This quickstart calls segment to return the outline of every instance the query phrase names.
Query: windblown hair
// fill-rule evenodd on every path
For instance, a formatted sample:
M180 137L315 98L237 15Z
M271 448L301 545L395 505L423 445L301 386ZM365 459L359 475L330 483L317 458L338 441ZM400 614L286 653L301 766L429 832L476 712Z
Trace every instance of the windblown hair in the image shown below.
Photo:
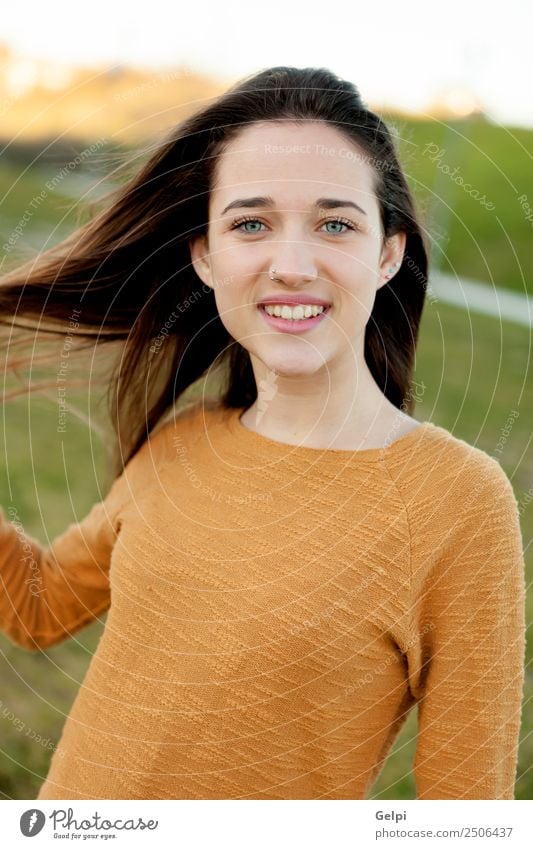
M213 290L201 282L191 263L189 239L207 233L209 192L214 184L217 162L228 144L253 121L325 120L362 151L372 167L384 239L402 231L408 235L403 262L397 274L379 290L365 332L364 354L369 370L386 397L399 408L412 412L414 403L410 389L420 320L426 291L428 253L414 207L414 201L401 168L391 132L382 119L365 106L355 85L322 68L279 67L265 69L243 80L169 131L135 176L105 197L106 207L59 244L0 278L0 324L28 329L28 319L50 334L64 335L65 325L75 311L79 325L75 337L90 347L119 343L121 353L107 387L108 410L119 441L120 457L115 458L115 473L119 474L162 417L191 385L216 368L222 376L219 402L226 407L249 407L258 396L249 353L226 330L218 313Z

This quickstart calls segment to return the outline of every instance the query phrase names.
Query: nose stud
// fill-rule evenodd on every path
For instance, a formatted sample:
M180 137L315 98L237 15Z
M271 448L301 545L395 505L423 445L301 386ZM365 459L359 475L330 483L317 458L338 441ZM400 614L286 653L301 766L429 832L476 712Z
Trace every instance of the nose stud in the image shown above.
M269 273L269 276L271 280L273 280L277 279L275 276L275 270L276 269L272 268Z

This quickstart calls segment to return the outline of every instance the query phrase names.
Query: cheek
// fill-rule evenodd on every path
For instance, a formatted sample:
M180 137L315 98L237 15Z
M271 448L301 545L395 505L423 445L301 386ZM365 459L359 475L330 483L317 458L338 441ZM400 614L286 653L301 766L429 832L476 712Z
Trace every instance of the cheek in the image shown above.
M334 319L339 326L339 331L343 330L350 332L362 330L370 318L376 297L376 269L360 261L354 262L347 263L343 274L337 277L335 289L337 308Z
M267 260L264 257L264 247L259 244L251 244L233 245L230 247L221 241L218 245L214 243L212 251L212 258L216 267L233 270L235 274L244 275L257 272Z
M372 244L361 241L356 248L352 247L349 251L343 251L341 246L334 260L336 268L341 272L342 276L345 280L355 280L365 278L374 271L376 264L376 252Z
M226 309L250 302L254 296L257 296L258 285L268 286L268 259L261 257L258 250L253 250L251 245L237 248L214 250L211 256L211 265L217 293L217 306L220 301L220 309Z
M228 331L234 335L234 331L238 328L243 328L243 324L250 315L252 297L248 288L239 284L233 274L226 284L218 286L215 294L215 298L218 312L223 323Z
M334 268L330 266L331 274L337 300L343 308L347 308L350 313L356 312L373 300L375 289L375 269L371 264L370 258L360 255L356 257L339 257Z

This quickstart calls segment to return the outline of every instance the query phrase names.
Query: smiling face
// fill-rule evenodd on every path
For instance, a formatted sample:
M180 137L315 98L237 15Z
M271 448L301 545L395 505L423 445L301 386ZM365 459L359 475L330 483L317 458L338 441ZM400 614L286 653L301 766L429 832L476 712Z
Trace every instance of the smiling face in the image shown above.
M207 237L199 236L190 242L192 263L202 281L213 288L220 317L227 330L251 355L256 381L270 370L281 376L324 376L331 389L332 375L344 380L363 366L364 331L371 313L378 287L387 284L386 275L395 262L401 263L406 235L398 234L384 244L378 201L374 193L374 171L364 152L334 128L321 121L291 122L265 122L248 125L228 146L218 162L215 183L210 193ZM321 318L296 321L279 318L270 318L260 303L274 299L310 304L318 299L328 305ZM276 280L268 275L274 267Z

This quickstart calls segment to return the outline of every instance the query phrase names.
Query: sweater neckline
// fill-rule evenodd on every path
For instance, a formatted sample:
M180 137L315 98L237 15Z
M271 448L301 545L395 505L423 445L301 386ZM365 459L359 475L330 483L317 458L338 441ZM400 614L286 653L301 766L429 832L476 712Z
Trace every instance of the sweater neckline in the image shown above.
M248 407L230 408L226 423L227 429L235 437L242 448L246 447L259 454L267 453L271 456L274 455L306 458L313 460L328 458L349 460L350 457L356 457L358 461L379 462L401 455L416 446L418 440L431 430L435 430L437 426L429 421L419 422L417 427L382 447L358 449L318 448L287 443L267 437L248 428L241 422L240 417Z

